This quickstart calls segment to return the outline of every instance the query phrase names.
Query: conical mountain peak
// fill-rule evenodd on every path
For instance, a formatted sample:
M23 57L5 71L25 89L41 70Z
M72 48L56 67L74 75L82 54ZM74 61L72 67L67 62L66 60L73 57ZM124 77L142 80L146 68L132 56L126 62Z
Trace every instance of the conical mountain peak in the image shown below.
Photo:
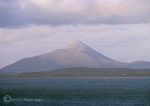
M7 66L1 69L2 70L9 73L10 72L14 72L18 73L25 72L31 72L35 71L35 72L43 70L47 71L52 70L60 69L65 68L75 67L79 67L98 68L118 68L122 67L125 68L150 69L150 64L149 62L145 62L129 63L129 64L116 61L98 52L80 41L76 41L68 46L68 47L64 49L60 49L47 53L32 57L22 59L13 64Z
M89 48L87 45L80 41L77 41L72 43L66 48L79 49L84 49Z

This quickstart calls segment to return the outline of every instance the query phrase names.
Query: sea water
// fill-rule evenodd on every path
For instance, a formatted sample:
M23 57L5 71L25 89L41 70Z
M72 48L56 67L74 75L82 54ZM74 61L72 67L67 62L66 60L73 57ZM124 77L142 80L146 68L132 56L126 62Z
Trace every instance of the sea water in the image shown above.
M6 79L0 80L0 105L21 106L150 106L150 78L145 77L147 78L61 78L39 79Z

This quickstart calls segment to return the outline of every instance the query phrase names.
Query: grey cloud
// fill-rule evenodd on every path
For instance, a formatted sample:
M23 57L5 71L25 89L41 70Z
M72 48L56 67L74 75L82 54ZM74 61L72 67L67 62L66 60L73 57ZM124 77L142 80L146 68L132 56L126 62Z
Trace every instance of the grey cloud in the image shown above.
M103 1L97 0L91 0L93 1L85 0L35 0L1 0L0 3L0 27L16 27L32 25L53 25L84 24L129 24L146 23L150 22L150 1L148 0L118 0L114 1L108 0Z

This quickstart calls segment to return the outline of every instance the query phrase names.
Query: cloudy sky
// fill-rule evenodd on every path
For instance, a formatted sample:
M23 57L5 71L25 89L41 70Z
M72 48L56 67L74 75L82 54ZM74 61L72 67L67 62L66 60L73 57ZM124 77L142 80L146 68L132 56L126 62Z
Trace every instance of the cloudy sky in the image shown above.
M4 66L12 63L16 61L25 57L28 57L51 51L59 48L63 48L71 43L79 40L87 44L105 55L117 60L129 62L137 60L141 60L150 61L150 0L0 0L0 68Z

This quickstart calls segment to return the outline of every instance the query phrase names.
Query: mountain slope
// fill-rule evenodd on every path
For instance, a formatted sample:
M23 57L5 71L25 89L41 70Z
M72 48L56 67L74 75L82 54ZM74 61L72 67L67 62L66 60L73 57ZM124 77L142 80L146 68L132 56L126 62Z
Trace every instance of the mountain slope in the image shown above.
M150 62L144 61L134 61L136 62L129 63L127 67L130 68L143 69L150 69Z
M58 49L51 52L47 53L32 57L21 59L23 60L18 61L15 63L7 66L1 69L1 72L12 73L32 72L47 71L65 68L79 67L86 68L126 68L145 69L150 69L150 62L146 62L140 61L138 62L128 63L116 61L112 59L107 57L91 48L85 44L79 41L77 42L76 42L63 49Z
M52 52L43 54L38 56L26 58L16 62L16 63L9 65L3 68L2 70L6 72L24 72L41 71L47 71L51 70L64 68L79 67L87 67L94 68L117 67L117 65L122 64L105 56L94 50L88 46L83 43L79 41L68 46L67 48L63 49L59 49Z

